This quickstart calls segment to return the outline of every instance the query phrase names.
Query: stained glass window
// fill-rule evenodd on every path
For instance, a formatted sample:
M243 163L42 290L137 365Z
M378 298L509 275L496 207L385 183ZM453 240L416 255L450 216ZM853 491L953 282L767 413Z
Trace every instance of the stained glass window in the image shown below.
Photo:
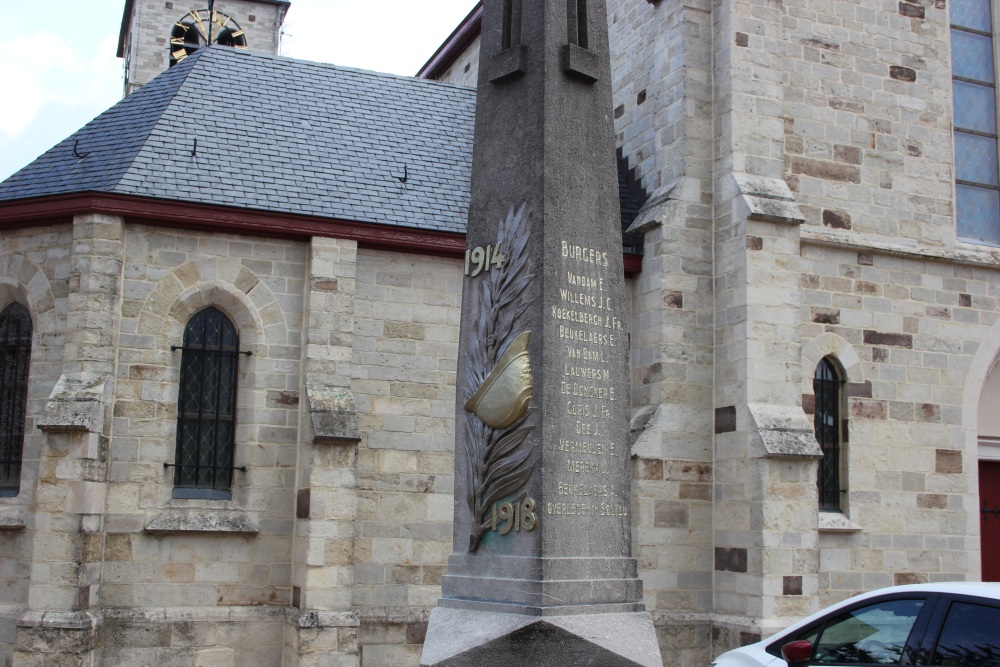
M1000 244L1000 176L998 172L997 129L993 26L990 0L951 0L950 6L956 185L956 220L958 238L969 241Z
M817 366L813 383L815 398L814 426L816 438L822 450L822 458L819 464L818 474L819 506L821 510L835 511L843 509L841 503L841 454L844 429L841 420L842 382L830 358L823 358Z
M229 499L231 495L234 461L239 344L237 331L229 318L218 309L211 306L192 317L185 330L177 411L176 458L174 472L174 497Z
M19 494L28 390L28 381L31 349L32 325L29 310L20 304L15 302L6 306L0 313L0 497L10 497Z

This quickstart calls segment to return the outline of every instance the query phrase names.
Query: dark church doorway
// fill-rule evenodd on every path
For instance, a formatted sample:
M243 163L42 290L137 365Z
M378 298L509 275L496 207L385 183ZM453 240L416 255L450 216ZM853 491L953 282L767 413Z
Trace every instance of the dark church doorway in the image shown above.
M980 506L982 577L982 581L1000 581L1000 461L979 460L979 478Z

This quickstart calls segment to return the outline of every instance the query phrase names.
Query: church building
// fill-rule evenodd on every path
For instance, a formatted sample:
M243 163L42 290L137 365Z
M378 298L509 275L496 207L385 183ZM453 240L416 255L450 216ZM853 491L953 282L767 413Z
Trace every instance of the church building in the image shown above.
M274 0L215 0L210 8L182 0L125 0L119 51L126 68L126 98L0 185L0 575L0 659L13 667L127 665L211 667L415 667L452 546L455 386L462 280L470 268L466 240L482 7L476 7L413 79L277 56L282 23L295 4ZM631 543L666 665L694 667L859 591L909 582L1000 578L1000 199L993 18L986 0L607 0L630 334L632 441L574 455L587 466L613 455L631 457ZM242 95L206 95L223 79Z

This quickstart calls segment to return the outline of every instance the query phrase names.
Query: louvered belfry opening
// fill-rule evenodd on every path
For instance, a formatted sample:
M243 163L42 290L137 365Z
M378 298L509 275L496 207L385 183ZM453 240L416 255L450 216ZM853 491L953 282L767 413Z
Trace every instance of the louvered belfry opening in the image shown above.
M841 394L842 382L833 363L827 358L823 358L817 366L813 382L815 397L815 434L823 455L819 463L818 474L819 509L835 511L841 509L840 468L841 446Z
M174 497L227 498L231 496L234 462L238 370L240 351L237 331L227 316L216 308L210 307L192 316L185 331L182 355L178 404L176 460L174 474Z
M20 488L24 433L26 414L32 331L32 324L29 309L14 301L0 312L0 497L17 496Z

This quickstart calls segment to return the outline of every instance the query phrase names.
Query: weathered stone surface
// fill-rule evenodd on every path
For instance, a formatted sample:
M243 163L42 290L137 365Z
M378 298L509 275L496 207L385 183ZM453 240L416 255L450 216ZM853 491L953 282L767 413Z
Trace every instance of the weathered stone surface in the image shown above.
M747 406L756 430L767 456L782 458L796 458L801 457L814 458L821 457L822 453L812 428L801 409L796 406L787 406L752 403Z
M864 330L864 343L870 345L877 345L894 346L908 348L912 348L913 344L913 336L910 334L900 333L882 332L870 330Z
M91 373L80 373L73 376L62 375L52 391L44 412L39 419L37 424L39 429L54 431L70 431L77 430L95 432L100 431L104 420L104 410L106 406L107 376Z
M925 19L925 9L921 5L908 2L899 2L899 11L900 15L918 19Z
M16 507L2 507L0 510L0 531L16 531L23 530L26 526L26 516L27 512L24 508Z
M309 411L312 422L315 441L319 443L348 443L357 442L361 437L353 396L349 389L341 387L326 387L307 385L307 393L309 401Z
M736 172L733 176L739 200L743 209L740 213L742 217L756 220L794 224L801 224L804 220L804 216L796 203L793 195L786 182L781 179L769 178Z
M259 521L255 513L229 510L195 510L165 510L154 516L146 525L144 530L149 533L158 533L162 534L191 532L198 533L222 533L255 534L259 532Z
M744 548L733 548L715 547L715 570L742 573L747 572L748 567L747 560L747 550Z
M917 80L916 71L911 68L903 66L894 65L889 67L889 76L893 79L905 82L913 82Z
M822 214L822 221L825 226L837 229L851 229L851 216L844 212L828 210L824 210Z
M87 662L73 662L77 658L88 662L92 653L99 648L103 619L101 614L93 612L56 612L28 611L17 620L17 634L14 664L18 664L20 660L30 660L31 655L51 656L52 661L64 660L66 664L91 664Z

